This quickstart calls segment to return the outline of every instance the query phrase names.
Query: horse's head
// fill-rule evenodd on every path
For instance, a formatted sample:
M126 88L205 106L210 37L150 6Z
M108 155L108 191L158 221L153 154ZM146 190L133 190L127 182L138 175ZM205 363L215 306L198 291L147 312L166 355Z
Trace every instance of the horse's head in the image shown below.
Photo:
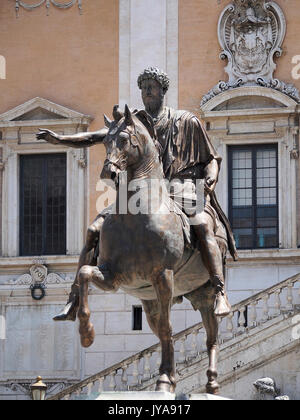
M101 174L101 178L109 178L113 180L117 180L118 174L122 171L129 171L133 174L137 168L141 167L144 161L149 160L149 157L158 159L158 153L155 144L155 131L153 122L150 116L144 110L133 112L130 111L126 104L124 114L115 105L113 113L114 121L111 121L105 116L105 123L109 130L103 142L106 149L106 158L103 169Z

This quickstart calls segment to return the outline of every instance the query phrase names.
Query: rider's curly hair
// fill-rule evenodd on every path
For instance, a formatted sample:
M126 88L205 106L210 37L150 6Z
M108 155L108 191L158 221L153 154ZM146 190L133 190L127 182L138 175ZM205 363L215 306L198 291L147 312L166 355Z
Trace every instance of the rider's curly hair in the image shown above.
M149 67L143 71L139 76L137 81L138 85L138 86L141 90L141 85L144 80L153 79L155 80L162 86L164 94L168 91L170 83L169 77L168 77L166 73L155 67Z

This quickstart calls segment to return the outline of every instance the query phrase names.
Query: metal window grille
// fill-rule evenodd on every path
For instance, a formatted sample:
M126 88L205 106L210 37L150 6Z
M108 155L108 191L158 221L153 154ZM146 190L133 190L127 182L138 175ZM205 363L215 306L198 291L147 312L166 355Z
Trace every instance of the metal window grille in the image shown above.
M48 155L24 155L20 157L20 256L26 256L53 255L62 255L66 254L66 154L50 154Z

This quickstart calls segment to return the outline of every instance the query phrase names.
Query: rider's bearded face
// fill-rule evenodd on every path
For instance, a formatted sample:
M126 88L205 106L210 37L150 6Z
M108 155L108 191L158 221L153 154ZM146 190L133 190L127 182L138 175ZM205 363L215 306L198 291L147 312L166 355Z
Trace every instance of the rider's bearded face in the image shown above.
M162 87L156 80L152 79L145 79L141 84L141 88L142 98L146 111L151 114L155 113L159 111L163 104L164 96L163 88Z

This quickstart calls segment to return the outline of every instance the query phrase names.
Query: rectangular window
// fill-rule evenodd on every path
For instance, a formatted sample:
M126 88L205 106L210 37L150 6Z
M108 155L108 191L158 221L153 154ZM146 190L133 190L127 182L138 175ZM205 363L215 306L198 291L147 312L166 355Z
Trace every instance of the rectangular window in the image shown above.
M140 306L133 306L133 313L132 311L133 319L133 327L132 329L137 331L141 331L142 329L142 307Z
M66 154L50 154L48 155L25 155L20 157L20 256L26 256L51 255L62 255L66 254Z
M279 246L278 231L278 156L277 145L262 145L257 146L229 147L229 217L238 249L276 248Z

